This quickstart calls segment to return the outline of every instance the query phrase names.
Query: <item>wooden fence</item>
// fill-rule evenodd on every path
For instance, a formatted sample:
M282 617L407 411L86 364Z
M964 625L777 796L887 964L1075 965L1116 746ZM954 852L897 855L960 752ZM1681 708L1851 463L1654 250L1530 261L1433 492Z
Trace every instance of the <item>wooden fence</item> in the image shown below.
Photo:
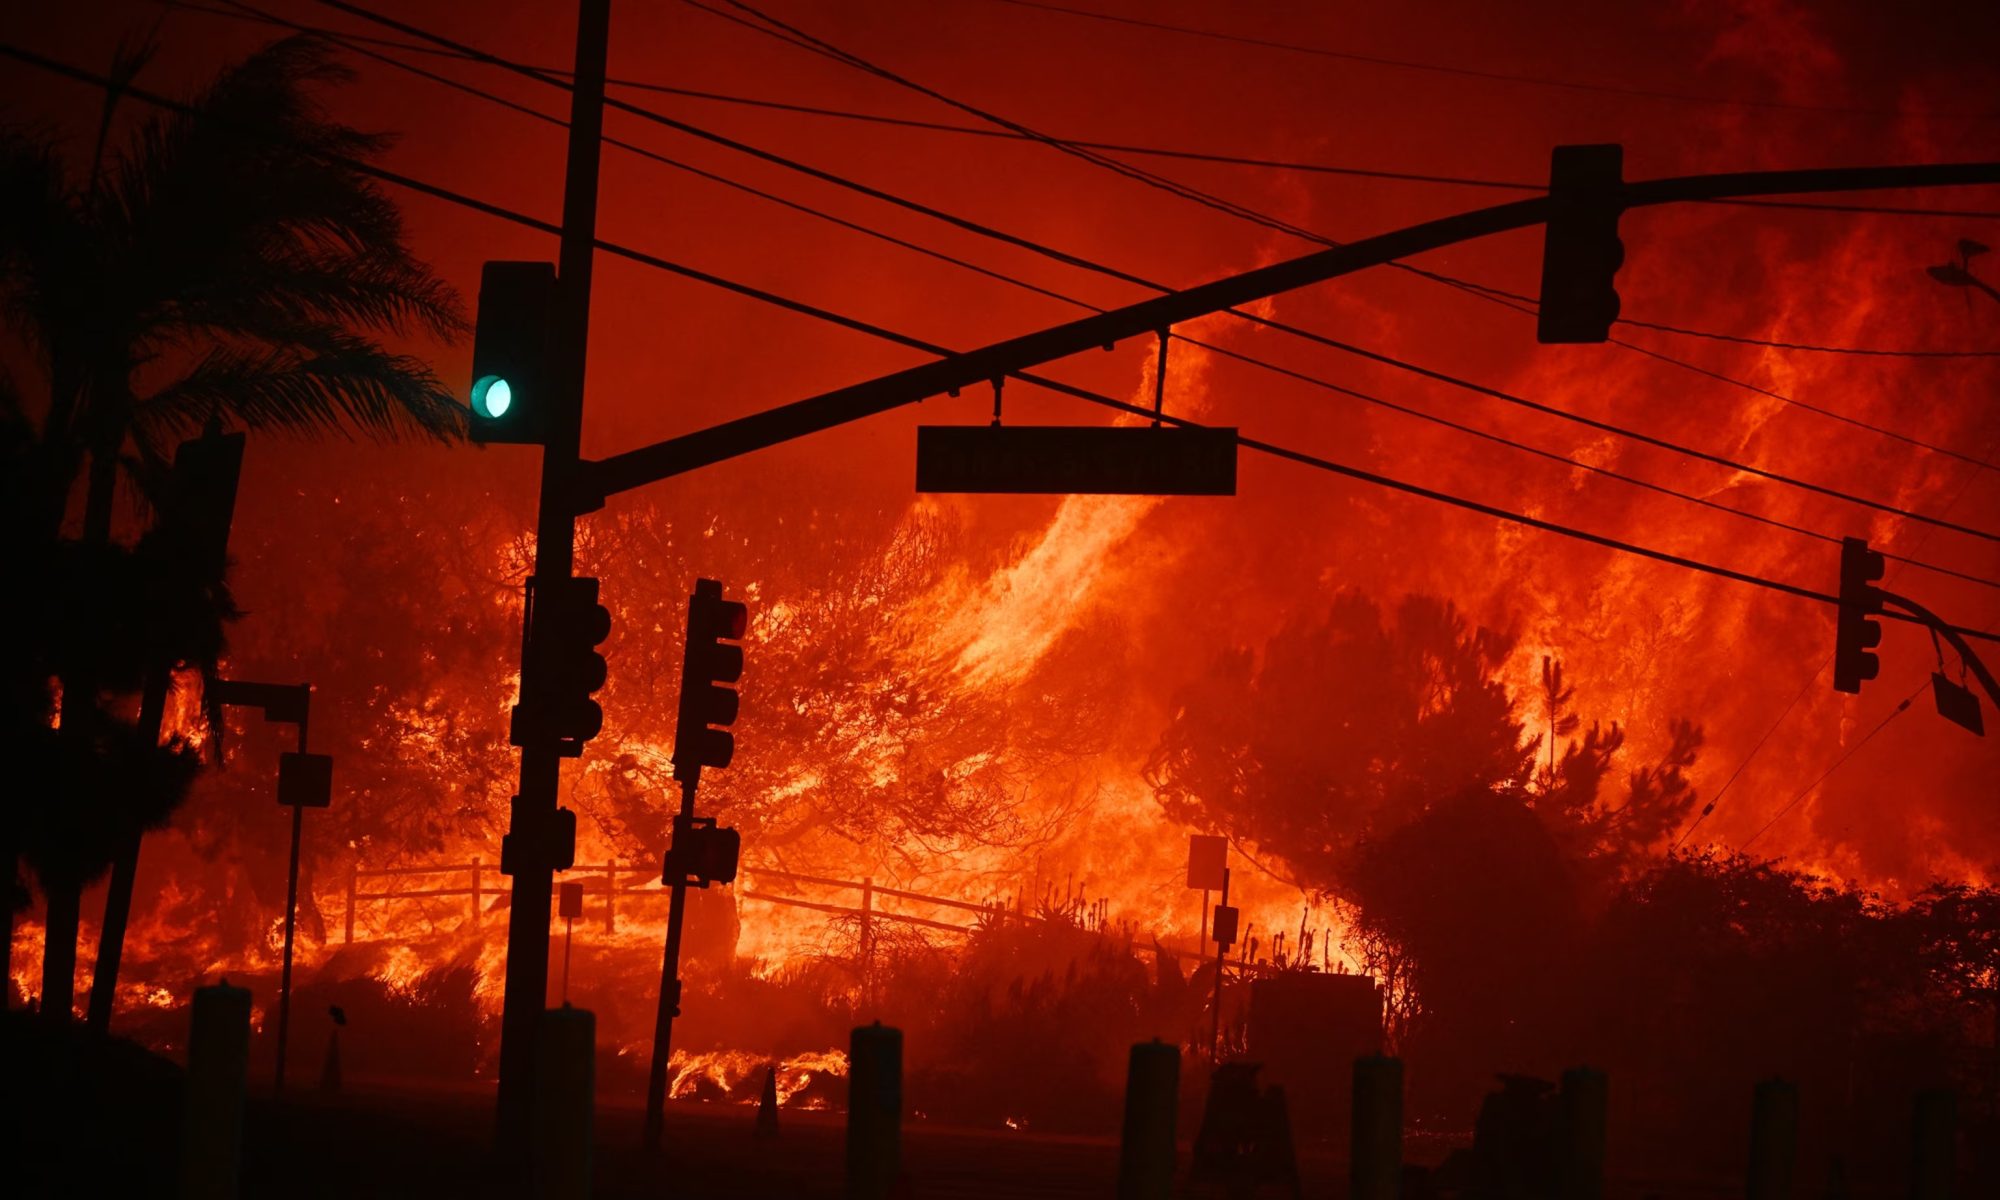
M764 867L744 867L741 874L751 881L801 885L857 893L858 904L847 905L782 894L741 882L734 888L737 899L810 910L858 920L863 957L871 957L876 922L890 922L966 935L980 928L980 921L1011 920L1039 924L1062 920L1031 913L996 902L976 902L876 885L871 878L853 881L813 876ZM467 863L368 870L352 868L347 881L343 943L353 943L357 908L360 903L464 898L468 901L468 919L473 926L481 923L485 898L508 895L510 882L486 878L497 869L476 858ZM652 900L669 896L655 871L629 864L575 865L555 882L582 881L586 897L603 897L602 926L607 933L615 931L620 898ZM974 915L975 921L961 924L881 908L879 901L885 898ZM445 877L444 886L362 891L364 881L418 878ZM1181 961L1213 962L1213 953L1175 949L1158 942L1160 951ZM1252 974L1273 970L1268 964L1245 962L1241 957L1227 960L1226 968ZM449 878L454 875L464 880L462 886ZM1238 954L1248 950L1246 937Z

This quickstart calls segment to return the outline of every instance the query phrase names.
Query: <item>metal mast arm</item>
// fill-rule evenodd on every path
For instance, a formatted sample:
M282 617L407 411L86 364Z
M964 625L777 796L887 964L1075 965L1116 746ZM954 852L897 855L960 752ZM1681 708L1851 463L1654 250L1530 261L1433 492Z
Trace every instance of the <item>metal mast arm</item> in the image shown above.
M1284 292L1475 238L1547 222L1548 197L1533 197L1443 218L1323 250L1002 341L581 465L574 496L578 512L595 509L610 495L937 395L983 383L1093 348L1107 348L1120 341ZM1625 184L1619 199L1625 208L1680 202L1764 195L2000 183L2000 162L1735 173L1678 177Z

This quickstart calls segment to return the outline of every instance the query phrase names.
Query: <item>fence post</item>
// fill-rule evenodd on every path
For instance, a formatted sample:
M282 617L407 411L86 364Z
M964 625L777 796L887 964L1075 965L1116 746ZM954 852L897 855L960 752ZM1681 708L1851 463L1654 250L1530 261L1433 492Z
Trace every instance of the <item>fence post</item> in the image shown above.
M1397 1200L1401 1182L1402 1064L1398 1058L1383 1056L1356 1057L1353 1065L1349 1195L1352 1200Z
M1749 1165L1746 1183L1747 1200L1789 1200L1792 1194L1792 1177L1795 1158L1798 1121L1798 1097L1795 1085L1774 1077L1760 1082L1755 1087Z
M1170 1200L1176 1160L1176 1127L1180 1057L1178 1046L1165 1044L1156 1038L1150 1042L1133 1044L1130 1051L1121 1142L1117 1200Z
M617 865L614 859L605 865L606 891L606 903L604 917L604 929L607 934L615 932L615 899L617 892Z
M471 921L475 928L481 923L482 908L481 879L481 860L475 857L471 863L470 869Z
M349 877L347 881L343 944L351 944L354 936L355 913L359 871L357 862L350 865Z
M861 887L860 940L862 996L865 1005L873 1005L872 976L873 936L872 931L872 877L864 878Z
M1911 1200L1949 1200L1952 1194L1955 1172L1956 1108L1954 1092L1948 1088L1932 1088L1918 1092L1915 1099L1914 1112Z
M242 1134L249 1051L251 999L249 990L231 986L225 981L195 990L189 1043L180 1176L181 1196L206 1200L231 1200L239 1193Z
M1562 1120L1561 1180L1559 1195L1563 1200L1600 1200L1603 1194L1608 1115L1608 1081L1604 1072L1584 1067L1567 1070L1563 1075L1560 1096Z
M900 1174L900 1147L902 1031L877 1023L853 1029L850 1041L849 1093L846 1135L846 1175L848 1200L884 1200L892 1194Z

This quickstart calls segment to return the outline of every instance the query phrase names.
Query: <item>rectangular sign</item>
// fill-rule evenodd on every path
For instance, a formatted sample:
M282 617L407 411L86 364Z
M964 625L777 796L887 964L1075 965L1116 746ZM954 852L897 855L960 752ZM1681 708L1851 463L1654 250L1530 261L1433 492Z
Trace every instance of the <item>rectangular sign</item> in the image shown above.
M284 753L279 759L278 803L288 806L325 808L330 805L331 782L333 759L328 755L304 753Z
M1239 930L1239 910L1236 906L1217 905L1214 910L1211 936L1213 941L1224 947L1234 946Z
M1006 426L925 426L918 429L916 491L923 492L1034 494L1232 495L1236 492L1236 428L1192 427Z
M1225 885L1227 841L1223 836L1191 834L1186 886L1190 889L1220 891Z

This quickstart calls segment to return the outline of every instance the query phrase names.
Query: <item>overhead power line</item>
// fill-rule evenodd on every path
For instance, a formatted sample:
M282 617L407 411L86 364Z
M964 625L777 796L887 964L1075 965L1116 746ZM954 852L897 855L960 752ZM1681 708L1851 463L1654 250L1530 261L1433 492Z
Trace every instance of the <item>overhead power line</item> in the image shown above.
M1257 452L1583 542L1823 604L1838 605L1836 595L1588 531L1359 468L1263 440L1239 435L1236 443ZM597 249L753 299L941 357L954 357L954 350L856 318L600 239ZM558 225L352 158L328 154L329 160L386 182L552 235L560 234ZM1199 427L1197 423L1022 370L1015 375L1024 381L1130 415L1153 418L1178 426ZM118 86L104 76L9 43L0 43L1 55L104 89ZM123 95L190 116L203 115L191 106L129 85ZM2000 644L2000 634L1953 625L1950 631L1972 639ZM1883 616L1908 623L1923 624L1917 617L1889 611ZM238 129L244 136L260 136L255 129Z
M337 31L281 18L234 0L226 0L237 12L179 0L159 0L177 8L289 28L323 36L386 63L520 111L546 119L546 115L468 85L361 48L354 43L396 48L464 61L500 65L530 74L567 75L563 72L501 60L423 30L422 35L442 44L432 44ZM1039 253L1062 262L1163 291L1165 286L1030 241L876 189L872 189L776 155L662 118L664 124L786 167L979 234ZM1989 470L2000 470L2000 466L1947 447L1791 397L1776 391L1613 336L1610 341L1624 349L1784 403L1937 454L1972 463ZM911 246L901 239L805 207L788 200L614 138L606 138L612 144L710 180L801 211L810 212L832 222L899 245ZM1535 313L1534 299L1507 290L1427 272L1417 272L1428 278L1443 280L1481 294L1496 303L1528 315ZM919 251L994 278L1007 278L989 269L934 251ZM1299 336L1309 336L1290 326L1237 312L1236 317ZM708 95L668 87L626 81L628 85L688 95ZM1056 294L1036 285L1009 279L1018 286L1044 294ZM975 130L970 127L949 127L1016 138L1011 131ZM1768 202L1744 200L1746 204ZM649 110L633 109L643 115Z
M1385 399L1184 334L1174 338L1228 358L1394 412L1631 486L1827 543L1839 544L1840 538L1583 461ZM608 135L606 142L646 158L902 248L1071 305L1100 313L1104 307L982 266L664 156ZM568 121L359 45L349 44L342 35L328 30L322 35L354 52L563 129ZM1988 587L2000 588L2000 582L1938 564L1885 552L1889 558L1932 572ZM236 0L224 1L274 24L300 29L295 23ZM1157 290L1168 291L1163 285L1152 285Z
M1930 516L1715 454L1509 393L1404 360L1289 326L1282 326L1288 332L1320 344L1592 428L1804 490L1998 543L2000 534ZM733 7L771 23L785 37L802 40L818 51L985 119L1028 133L1092 162L1101 157L1063 147L1045 136L903 78L767 16L742 0L724 0ZM1168 290L1163 285L1121 271L1116 276L1156 290ZM1230 313L1276 327L1275 323L1230 308ZM1066 261L1100 269L1075 255L1063 255ZM700 0L683 0L692 7L718 12ZM1308 232L1300 235L1330 245L1338 244ZM321 0L348 8L341 0ZM1137 171L1157 183L1160 177ZM1161 186L1178 187L1166 180ZM1134 174L1130 167L1119 173ZM717 14L744 23L728 14ZM1499 293L1518 300L1512 293ZM1481 288L1490 293L1499 289Z
M1745 852L1804 799L1815 791L1835 772L1892 722L1910 708L1919 693L1931 685L1928 679L1906 697L1872 729L1850 746L1811 783L1801 790L1748 839L1738 847L1738 852Z
M722 0L730 6L767 24L768 28L716 8L702 0L682 0L687 5L847 65L1043 143L1063 153L1202 206L1313 243L1331 247L1342 245L1338 240L1161 175L1080 147L954 98L814 36L741 0ZM1835 354L1942 359L2000 357L2000 350L1907 350L1895 348L1842 347L1713 333L1672 325L1619 318L1620 322L1672 334L1713 339L1780 349ZM1391 267L1476 294L1489 293L1495 290L1403 263L1389 263Z
M1946 113L1804 103L1755 98L1705 95L1545 77L1378 56L1178 25L1154 20L1078 9L1037 0L991 0L1024 8L1181 35L1292 53L1395 68L1515 84L1697 104L1842 115L1980 121L2000 119L2000 113Z
M1618 323L1634 327L1681 336L1755 347L1824 354L1905 359L1969 359L2000 358L2000 349L1969 349L1935 350L1831 345L1756 338L1620 317Z
M1232 152L1064 137L1070 144L1108 152L1250 168L1422 184L1538 193L1547 190L1544 183L1276 158ZM994 140L1029 142L1034 140L1011 130L919 119L670 85L642 79L610 77L608 85L698 101L856 123ZM478 56L416 41L341 31L259 13L239 12L191 0L155 0L168 7L234 20L278 24L332 38L466 62L481 62ZM1697 204L1963 220L2000 220L2000 210L1959 209L1759 198L1703 199ZM550 65L524 64L551 76L569 79L569 69Z
M1720 465L1897 515L1999 542L2000 535L1917 514L1911 511L1804 481L1592 419L1536 402L1287 325L1232 309L1232 314L1323 344L1487 395L1632 438ZM826 182L1067 264L1165 292L1165 285L959 216L711 132L625 102L606 101L622 110ZM318 0L322 4L404 33L431 41L552 86L568 86L517 62L461 44L438 34L342 0Z

